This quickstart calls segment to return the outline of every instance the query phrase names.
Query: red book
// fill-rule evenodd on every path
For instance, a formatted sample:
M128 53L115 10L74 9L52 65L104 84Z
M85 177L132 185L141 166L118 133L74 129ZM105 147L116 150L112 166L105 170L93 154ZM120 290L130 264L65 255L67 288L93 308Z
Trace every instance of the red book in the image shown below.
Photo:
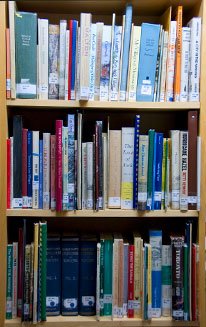
M10 49L10 31L8 27L6 30L6 98L9 99L11 98L11 70Z
M10 209L11 207L11 140L9 139L7 139L7 209Z
M23 128L22 131L22 192L23 208L28 208L28 204L27 189L27 137L28 129Z
M23 292L23 283L22 285L23 277L23 266L24 262L23 257L23 229L21 228L19 228L18 237L18 279L17 302L17 315L18 317L22 317L22 310Z
M56 208L56 195L55 191L56 177L56 135L51 135L50 139L51 147L50 155L51 173L50 177L51 179L50 183L51 187L51 210L55 210Z
M71 85L72 69L72 26L73 22L71 19L69 22L70 37L69 38L69 56L68 73L68 100L71 100Z
M129 245L129 250L128 267L128 318L134 318L133 299L134 301L134 245Z
M193 321L197 320L196 309L197 305L196 300L196 244L192 244L192 321Z
M61 120L56 120L56 209L57 211L61 211L62 209L62 131L63 121Z
M188 114L188 209L191 210L196 210L197 208L197 136L198 118L197 111L189 111Z
M96 123L95 128L95 209L98 210L99 210L99 148L98 131L98 126Z

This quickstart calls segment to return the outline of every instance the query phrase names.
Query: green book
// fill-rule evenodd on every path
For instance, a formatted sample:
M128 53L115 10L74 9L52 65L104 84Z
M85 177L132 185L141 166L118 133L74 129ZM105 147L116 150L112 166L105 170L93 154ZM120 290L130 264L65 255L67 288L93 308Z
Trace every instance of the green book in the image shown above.
M104 316L104 241L105 240L101 239L100 244L101 244L100 255L100 316Z
M37 97L37 13L21 12L15 12L15 35L16 65L16 97L19 98L33 99Z
M12 244L8 244L7 247L7 279L6 296L6 319L12 319L12 278L13 270L12 272L13 262L13 246Z
M188 256L189 258L188 251L188 245L186 244L184 244L184 273L183 278L184 296L184 319L185 321L189 320L189 307L188 294L189 286L188 273L189 275L188 268Z
M40 248L39 252L40 260L40 305L40 313L41 321L45 321L46 319L46 264L47 244L47 224L46 222L42 223L40 221L39 226L40 226L39 233L39 240Z
M149 138L149 142L148 159L148 165L147 190L147 210L152 210L152 206L153 190L153 166L154 148L154 143L155 131L154 129L150 129L148 133Z

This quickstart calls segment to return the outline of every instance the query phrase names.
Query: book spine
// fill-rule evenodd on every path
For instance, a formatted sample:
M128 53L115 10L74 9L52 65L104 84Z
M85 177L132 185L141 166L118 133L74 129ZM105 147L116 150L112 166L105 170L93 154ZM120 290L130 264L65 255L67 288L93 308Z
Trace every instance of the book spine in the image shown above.
M182 48L181 67L181 79L180 96L180 100L181 102L185 102L188 101L189 92L188 87L189 89L189 70L190 50L190 45L191 31L189 27L183 27L182 30Z
M90 67L89 80L89 100L94 100L95 79L95 72L96 54L96 47L97 31L96 24L92 24L91 27L91 36L90 53L90 62L89 69Z
M10 42L10 52L11 70L11 98L14 99L16 98L16 71L15 60L16 56L15 39L15 19L16 9L16 5L15 1L10 1L9 3L8 1L9 15L9 24Z
M185 243L187 244L188 250L188 270L187 268L188 273L187 277L188 283L188 305L188 320L191 320L192 318L192 223L190 222L186 222L185 227Z
M72 65L71 70L71 100L75 100L76 98L76 92L75 88L76 82L76 64L77 50L77 46L78 28L78 23L76 20L72 20L72 37L71 35L72 45L71 62Z
M154 202L154 208L155 210L159 210L161 209L162 191L162 166L163 148L163 134L161 133L157 133L156 136L156 150L155 148L156 153L156 157L155 174L155 183Z
M100 98L100 84L101 66L101 62L102 46L103 28L104 24L102 23L96 23L96 54L95 73L95 79L94 96L94 100L99 100Z
M166 138L163 138L163 148L162 165L162 192L161 205L161 209L165 209L166 206L165 205L166 186L166 180L167 164L167 142Z
M28 206L27 187L27 150L27 136L28 130L23 128L22 131L22 206L23 208L27 208Z
M162 245L162 307L161 305L162 316L167 317L171 316L172 296L172 279L171 272L172 266L171 247L170 245Z
M184 268L183 284L184 290L184 320L187 321L189 320L189 306L188 297L189 299L188 291L189 285L188 278L189 274L188 267L188 260L189 256L188 251L188 245L186 244L184 244L183 254Z
M154 91L153 100L154 102L159 101L158 97L158 93L159 77L159 73L161 69L161 58L162 52L161 54L162 48L162 44L163 32L163 28L161 24L160 29L158 43L158 48L156 64L155 78L154 85Z
M113 47L111 61L111 89L109 90L110 92L110 100L113 101L117 101L118 99L119 82L120 78L120 53L121 49L122 31L122 26L116 26L115 24L114 29L114 34Z
M139 56L140 49L141 31L141 27L139 26L134 26L133 29L132 47L131 51L130 60L130 75L128 89L128 100L131 101L136 101L136 96L137 80L138 76Z
M151 207L153 211L154 209L154 197L155 193L156 177L156 161L157 153L156 149L157 145L157 137L158 133L155 132L154 137L154 149L153 153L152 168L152 200Z
M25 251L24 268L24 287L23 306L23 321L27 322L28 320L29 322L30 310L30 304L29 299L30 299L29 295L30 285L30 269L31 271L30 262L30 251L31 247L30 245L26 245L25 247Z
M199 136L197 136L197 208L198 212L200 210L201 198L201 137Z
M82 206L82 178L81 174L82 170L82 132L82 114L80 113L78 113L78 121L77 126L78 124L77 137L77 165L76 170L77 176L76 181L77 179L77 209L81 210Z
M65 87L65 92L64 99L67 100L68 100L68 87L69 79L68 81L69 71L69 52L70 36L70 31L68 30L66 30L66 38L65 55L65 79L64 83Z
M180 101L181 81L181 69L182 61L181 63L182 51L182 14L183 8L182 6L178 6L177 9L176 19L177 23L176 38L176 50L175 67L174 86L174 101Z
M119 265L118 246L119 241L118 239L114 239L113 248L113 263L112 274L113 272L112 279L112 318L117 318L118 314L118 285Z
M68 210L68 127L64 127L63 125L62 130L62 167L63 171L62 180L62 189L63 195L62 206L62 210Z
M104 241L102 238L100 241L101 246L100 253L100 316L104 316Z
M184 316L183 294L183 251L184 237L171 237L172 251L172 315L173 319L178 320L183 320Z
M22 117L20 116L14 116L13 119L13 171L13 207L16 208L22 208Z
M142 279L141 273L141 269L142 261L141 263L142 245L143 241L142 240L140 237L134 237L134 317L142 318L141 317L142 307L142 303L141 284L141 277Z
M173 87L174 79L175 59L175 52L176 36L177 22L175 21L171 21L170 24L170 31L168 45L168 50L167 69L166 89L166 101L173 101L174 99L174 92Z
M50 207L50 165L51 167L50 158L50 142L51 144L50 137L50 133L43 133L43 208L44 210L48 210Z
M152 305L152 248L150 244L148 244L148 257L147 261L148 261L147 280L148 286L148 298L147 311L147 315L148 319L151 319L153 314Z
M106 134L102 136L102 140L103 154L103 209L107 208L108 206L108 139L107 134Z
M48 32L49 30L48 45L49 48L48 53L48 81L49 85L48 94L48 98L51 99L59 99L59 73L58 69L59 65L59 36L60 32L59 29L59 25L53 25L49 24L49 27Z
M148 163L147 182L147 210L152 210L153 194L153 170L154 152L156 150L154 147L155 134L155 130L154 129L150 129L148 133L149 142L148 149Z
M12 209L13 207L13 181L14 183L13 178L13 137L10 137L11 147L11 153L10 168L10 183L11 187L10 196L10 205Z
M121 77L120 88L120 101L125 101L127 97L126 98L127 82L128 69L129 59L130 37L131 33L132 21L132 5L128 4L126 7L125 23L124 38L123 52L122 63Z
M89 69L90 53L90 49L91 29L91 14L89 14L81 13L80 18L81 33L80 36L81 40L80 57L80 100L88 100L89 98Z
M11 204L11 139L7 139L7 209L10 209L12 207Z
M124 274L124 264L123 260L120 259L124 257L124 248L123 239L120 239L119 242L118 250L119 264L119 268L118 285L118 312L117 314L118 318L123 318L123 296L124 288L123 284L124 280L123 278Z
M87 144L88 143L84 142L82 144L82 209L86 209L87 207Z
M172 209L174 209L178 210L180 207L180 131L178 130L172 130L171 133L171 137L172 145L171 143L172 148L171 150L172 154L171 161L171 165L172 187L172 200L171 198Z
M63 123L62 120L56 120L56 209L57 211L61 211L62 209L62 127Z
M48 99L48 20L46 19L38 19L38 32L39 32L38 37L38 41L39 53L38 64L39 72L38 70L39 78L39 99L45 100Z
M75 123L75 116L70 114L68 116L68 209L70 210L74 210L75 208L75 203L74 199L75 193L74 184L75 186L75 152L74 143Z
M200 72L201 50L201 17L195 17L191 19L187 26L191 28L191 33L190 54L190 59L189 78L189 101L199 101L200 95L199 89L200 87Z
M15 319L17 316L17 287L18 269L18 244L17 242L13 242L13 259L12 266L13 264L12 271L12 319Z
M133 127L129 128L123 127L122 130L122 172L121 193L121 209L133 209L133 176L134 154L134 129Z
M103 28L102 44L101 63L100 82L100 101L108 101L109 99L109 87L110 73L110 69L111 49L111 35L112 29L111 31L111 26L104 25Z
M58 66L59 71L58 76L59 74L59 98L60 100L64 100L65 96L65 64L66 46L66 37L67 21L65 20L60 20L59 37L59 68Z
M148 136L146 135L140 135L139 138L139 157L138 176L138 209L141 210L146 210L147 198L147 184L148 164Z
M81 35L80 27L78 27L77 34L77 50L76 57L77 55L76 59L77 63L76 72L76 100L79 100L80 98L80 54L81 44L81 40L80 33Z
M43 209L43 140L40 140L39 143L39 209Z
M39 225L40 224L36 223L34 225L34 281L33 304L33 322L34 324L37 323L37 302L38 284L38 280L39 276L38 272L39 250L38 252L39 244Z
M191 210L196 210L197 206L197 124L198 120L197 113L196 111L189 111L188 114L188 209Z
M104 315L107 316L112 316L112 269L113 249L113 240L109 239L105 239L104 244Z
M19 228L18 233L18 271L17 276L18 274L18 279L17 286L18 284L17 291L17 315L18 317L22 317L22 293L23 287L22 283L23 279L22 277L23 273L23 232L22 228Z
M166 83L167 67L168 49L168 31L164 31L164 41L162 59L161 77L160 88L160 95L159 100L160 102L164 102L165 100L165 95Z
M30 314L29 319L31 322L33 319L33 310L32 312L33 304L33 296L34 290L33 286L34 282L34 243L31 244L30 259L30 265L31 269L30 274L30 284L29 288L30 292L29 297L30 295L29 302L29 310Z
M28 208L32 208L32 190L33 176L32 178L33 170L33 154L32 156L33 150L33 133L32 131L28 131L27 136L27 186L28 204Z
M101 244L99 243L97 243L97 265L96 282L96 319L99 320L100 318L100 265L101 249Z
M139 141L140 123L140 115L136 115L135 117L135 121L134 138L134 154L133 173L133 209L137 209L138 205L138 174L139 156Z
M134 318L134 310L133 306L134 296L134 245L129 245L129 250L128 267L128 318Z
M33 170L32 177L32 208L34 209L38 209L39 207L39 131L33 131L32 134L32 143L33 141L32 148L33 148L32 155L32 172Z
M188 132L180 131L180 210L188 210Z
M71 98L71 85L72 69L72 44L73 28L73 20L70 20L69 23L69 31L70 35L69 42L69 53L68 72L68 100L72 99Z
M12 319L12 291L13 287L12 283L13 281L13 277L12 279L13 274L12 270L13 266L12 261L13 263L13 244L8 244L7 247L7 277L6 296L6 319Z
M11 51L10 40L10 30L8 27L6 30L6 98L9 99L11 98L11 60L10 55Z
M40 278L41 282L40 289L40 311L41 321L46 321L46 263L47 243L47 223L41 223L40 221L39 234L40 232L39 237L40 251L39 255L40 259Z
M154 100L158 102L160 101L160 95L161 79L162 70L163 58L164 42L164 36L165 32L163 28L161 26L161 36L160 51L159 66L157 80L156 86L156 90Z
M124 243L124 265L123 272L124 270L123 283L123 317L127 317L128 309L128 267L129 245L127 242L125 245Z
M191 317L193 322L197 320L196 309L196 304L197 306L196 299L196 290L197 280L196 263L196 244L192 244L192 317Z
M51 135L50 138L50 145L51 149L50 154L51 172L50 176L51 194L51 200L50 204L51 210L55 210L56 208L56 194L55 190L56 180L56 135Z
M143 319L146 320L148 319L147 310L147 305L148 285L147 279L148 263L148 248L146 243L144 244L143 253Z
M86 208L88 209L92 209L93 207L93 173L94 175L93 168L94 170L93 163L93 155L94 157L93 150L93 142L87 142L87 157L86 155L87 161L87 199Z

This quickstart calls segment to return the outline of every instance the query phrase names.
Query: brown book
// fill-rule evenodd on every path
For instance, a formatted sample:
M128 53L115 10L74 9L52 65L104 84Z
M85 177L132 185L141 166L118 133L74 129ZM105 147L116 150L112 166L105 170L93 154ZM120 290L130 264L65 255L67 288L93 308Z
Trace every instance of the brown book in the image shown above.
M188 209L191 210L196 210L197 208L197 121L198 123L197 111L189 111L188 114Z
M120 208L121 204L121 151L121 130L112 130L110 131L109 140L109 181L108 202L108 207L111 208Z

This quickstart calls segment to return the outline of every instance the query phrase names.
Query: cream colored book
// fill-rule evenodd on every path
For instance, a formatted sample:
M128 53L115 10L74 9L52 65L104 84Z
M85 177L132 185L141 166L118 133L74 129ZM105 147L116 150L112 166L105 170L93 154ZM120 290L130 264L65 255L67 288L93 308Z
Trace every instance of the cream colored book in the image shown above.
M134 317L139 318L143 317L142 316L142 272L141 268L143 263L142 262L142 256L143 240L138 235L134 235Z
M121 206L121 130L110 130L109 143L109 178L108 185L109 183L108 194L108 208L120 208Z
M171 139L171 182L172 180L171 187L171 208L176 210L180 209L180 131L178 130L172 130L170 131Z
M48 20L46 19L40 19L39 17L38 22L38 69L39 99L45 100L48 99Z
M65 65L66 47L66 37L67 21L65 20L60 20L60 27L59 46L59 98L60 100L64 100L65 96Z
M89 74L90 54L90 48L91 28L91 14L89 13L81 13L80 18L80 26L81 30L80 35L81 42L80 49L80 88L79 92L80 100L89 100Z
M102 46L103 28L104 24L100 22L96 23L96 53L95 72L95 77L94 96L94 100L99 100L100 98L100 84L101 68L101 64Z
M188 132L186 131L180 131L180 210L188 210Z
M44 210L48 210L50 206L50 133L43 133L43 208Z
M133 26L132 31L131 53L130 56L130 65L129 72L130 70L128 82L127 84L129 85L128 90L128 101L136 101L136 97L137 79L138 75L139 57L140 48L141 34L141 27L139 26Z
M64 81L65 87L65 92L64 99L67 100L68 100L68 74L69 58L69 50L70 36L70 32L68 29L66 32L66 47L65 52L66 50L65 57L65 83Z
M11 98L14 99L16 98L16 75L15 56L15 14L17 9L16 6L16 2L14 1L8 1L9 11L9 21L10 39L10 54L11 72Z
M166 101L173 101L174 99L174 88L173 86L174 82L175 62L175 54L176 38L176 34L177 22L175 21L171 21L170 26L169 38L168 43L168 50L167 69L166 89Z
M165 100L166 83L167 71L167 66L168 48L168 31L164 31L163 51L162 58L162 66L161 70L160 85L160 102L164 102Z

